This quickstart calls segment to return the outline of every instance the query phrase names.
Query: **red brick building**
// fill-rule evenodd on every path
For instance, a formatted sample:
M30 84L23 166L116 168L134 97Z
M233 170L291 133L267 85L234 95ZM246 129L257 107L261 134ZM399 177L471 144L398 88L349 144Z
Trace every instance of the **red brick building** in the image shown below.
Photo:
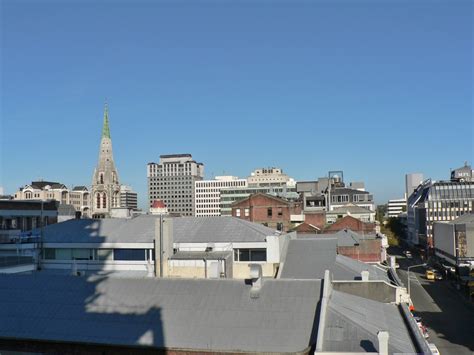
M291 219L291 215L302 215L302 203L299 201L290 201L277 197L261 193L257 193L246 198L235 202L231 205L232 211L232 216L249 221L264 224L271 228L277 229L285 232L291 229L292 225Z
M334 223L328 226L324 229L323 233L336 233L342 230L350 230L357 233L362 234L376 233L376 223L367 223L360 220L351 216L346 216L339 219Z

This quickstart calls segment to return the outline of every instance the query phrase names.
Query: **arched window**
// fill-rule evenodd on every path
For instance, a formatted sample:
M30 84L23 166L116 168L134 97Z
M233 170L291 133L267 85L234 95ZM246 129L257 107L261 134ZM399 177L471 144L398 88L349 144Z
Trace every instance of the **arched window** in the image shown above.
M104 192L102 196L102 206L103 208L107 208L107 196L105 192Z
M25 199L31 199L32 197L32 193L30 192L26 192L25 195Z
M104 174L102 173L100 173L100 178L99 182L100 184L104 184Z
M100 209L100 193L97 193L96 196L96 208L99 209Z

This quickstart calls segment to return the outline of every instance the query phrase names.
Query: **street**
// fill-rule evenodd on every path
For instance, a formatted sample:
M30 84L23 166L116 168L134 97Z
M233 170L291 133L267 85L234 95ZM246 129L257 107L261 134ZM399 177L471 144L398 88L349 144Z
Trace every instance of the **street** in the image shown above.
M415 267L410 270L410 278L411 298L415 308L415 313L421 317L424 324L427 328L430 336L428 341L435 344L438 348L441 354L470 355L474 354L474 306L452 285L450 280L429 281L424 277L425 267ZM423 262L418 258L414 257L409 259L402 256L401 249L391 249L391 255L396 255L400 267L397 271L400 278L407 288L408 285L407 274L407 267L413 265L421 264Z

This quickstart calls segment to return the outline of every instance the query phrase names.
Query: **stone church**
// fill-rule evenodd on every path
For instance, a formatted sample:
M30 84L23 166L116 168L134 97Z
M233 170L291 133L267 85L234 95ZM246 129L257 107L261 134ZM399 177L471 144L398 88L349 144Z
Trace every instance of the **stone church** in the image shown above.
M100 146L98 163L93 175L91 199L92 215L93 218L106 218L110 217L112 208L120 207L120 185L117 170L114 163L112 147L112 142L110 133L108 107L106 103L104 111L102 134Z

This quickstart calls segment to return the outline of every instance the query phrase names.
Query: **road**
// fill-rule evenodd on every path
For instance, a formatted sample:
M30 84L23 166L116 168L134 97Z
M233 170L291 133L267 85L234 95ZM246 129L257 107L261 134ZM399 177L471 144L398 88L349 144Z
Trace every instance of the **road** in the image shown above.
M429 281L424 278L424 267L410 269L410 278L411 298L417 314L422 317L423 322L427 328L430 335L429 342L435 344L442 355L451 354L455 355L474 354L474 306L457 291L451 284L450 280L434 281ZM407 259L402 256L399 249L391 250L391 255L397 255L397 262L401 265L397 271L399 276L406 286L408 285L407 278L407 266L421 264L422 260L415 258Z

